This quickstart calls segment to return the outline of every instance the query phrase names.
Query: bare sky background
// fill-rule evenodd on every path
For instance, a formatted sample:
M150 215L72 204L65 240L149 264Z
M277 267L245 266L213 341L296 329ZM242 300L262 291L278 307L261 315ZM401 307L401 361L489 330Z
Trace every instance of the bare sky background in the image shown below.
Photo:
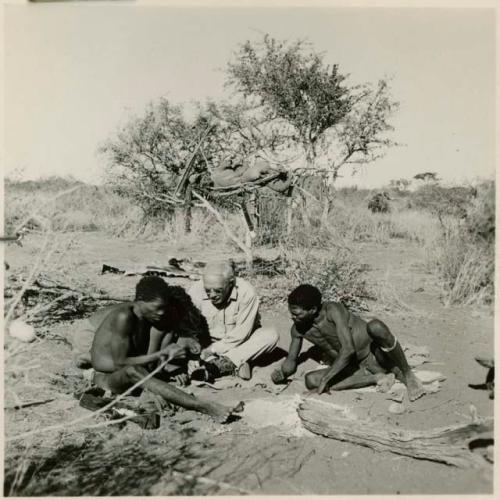
M7 175L20 168L24 169L24 177L34 178L43 175L71 175L96 184L100 180L105 160L96 154L97 147L134 113L140 113L148 102L163 96L177 102L225 97L223 68L238 44L266 32L277 38L307 38L317 50L324 51L326 63L339 63L341 72L349 73L351 82L375 81L384 76L392 77L393 96L402 104L393 119L395 130L392 138L406 145L389 151L386 157L366 167L353 178L346 170L340 184L381 185L394 178L409 177L423 171L436 171L445 181L456 182L494 175L495 61L494 10L473 9L241 8L179 8L139 5L84 5L55 3L42 5L5 5L5 163Z

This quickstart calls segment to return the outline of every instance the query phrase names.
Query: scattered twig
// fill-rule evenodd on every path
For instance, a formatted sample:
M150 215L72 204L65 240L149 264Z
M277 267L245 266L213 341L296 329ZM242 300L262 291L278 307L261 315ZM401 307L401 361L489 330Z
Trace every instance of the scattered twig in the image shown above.
M19 402L13 405L9 405L4 407L5 410L18 409L24 408L32 406L36 406L44 404L51 402L55 400L55 398L50 398L46 399L33 401Z
M182 477L188 480L197 482L201 484L205 484L211 486L216 486L222 489L230 489L246 494L252 494L252 491L236 486L223 482L203 477L199 477L186 473L178 471L174 469L172 472L173 475Z
M452 402L457 400L454 399L454 397L443 402L441 402L433 406L427 407L428 408L411 409L410 408L409 413L417 412L426 411L432 410Z
M42 247L39 252L38 257L33 266L28 277L24 283L21 289L15 297L11 304L7 314L4 321L6 325L11 318L19 302L22 298L26 290L32 283L35 278L39 266L44 256L44 251L47 247L50 241L49 237L51 233L47 231Z
M289 474L289 477L291 477L297 474L298 474L308 459L316 453L315 449L311 449L302 459L295 469Z

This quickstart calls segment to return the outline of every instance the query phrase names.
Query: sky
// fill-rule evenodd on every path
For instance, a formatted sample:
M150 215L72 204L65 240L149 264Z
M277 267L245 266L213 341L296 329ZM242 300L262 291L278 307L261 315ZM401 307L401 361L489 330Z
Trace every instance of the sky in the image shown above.
M150 101L165 97L175 102L193 102L227 97L223 69L240 42L259 39L264 32L280 39L308 39L315 49L325 53L325 62L338 64L341 72L350 74L349 83L374 82L383 77L391 77L392 95L401 105L392 120L395 130L390 138L404 145L388 150L385 157L365 167L352 177L350 168L341 172L340 185L381 186L396 178L407 178L424 171L436 172L445 182L465 182L477 177L493 177L495 170L495 66L494 11L490 9L445 9L293 8L180 8L149 5L117 4L113 5L48 3L44 4L5 5L4 56L4 165L7 176L22 173L23 179L51 175L69 175L93 183L100 183L106 160L97 153L97 148L134 114L140 114Z

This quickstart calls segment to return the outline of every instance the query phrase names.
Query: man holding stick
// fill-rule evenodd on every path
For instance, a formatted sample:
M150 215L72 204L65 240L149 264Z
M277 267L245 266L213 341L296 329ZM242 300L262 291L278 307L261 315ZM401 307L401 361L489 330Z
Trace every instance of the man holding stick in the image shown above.
M188 347L162 340L160 350L151 350L151 345L158 342L152 342L151 331L156 328L157 332L161 332L161 324L167 309L166 297L168 293L168 286L160 277L144 277L137 283L135 301L118 305L108 309L96 331L90 352L92 366L95 371L92 383L102 388L118 394L122 393L145 378L149 373L148 369L165 360L178 360L186 357L186 350L199 352L199 345L195 342L188 343ZM205 401L194 397L158 378L152 377L145 381L142 387L160 396L166 401L184 408L207 414L221 423L226 422L235 409L213 402Z

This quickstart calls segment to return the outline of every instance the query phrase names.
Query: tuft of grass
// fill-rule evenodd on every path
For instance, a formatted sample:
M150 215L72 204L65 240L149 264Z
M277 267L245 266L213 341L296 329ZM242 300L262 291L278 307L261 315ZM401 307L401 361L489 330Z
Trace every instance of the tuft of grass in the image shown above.
M485 183L478 187L477 195L473 203L468 206L465 217L461 219L450 217L441 219L441 235L431 244L428 254L429 266L437 270L440 277L443 288L445 304L491 304L494 299L495 231L495 196L493 183Z
M252 276L254 284L259 290L262 302L267 307L285 303L290 292L300 284L310 284L318 287L326 301L335 301L342 302L353 311L364 311L368 310L366 299L372 299L373 295L369 289L364 277L367 267L358 261L348 249L337 249L334 257L310 248L295 246L282 246L280 250L279 263L275 273L264 276Z

